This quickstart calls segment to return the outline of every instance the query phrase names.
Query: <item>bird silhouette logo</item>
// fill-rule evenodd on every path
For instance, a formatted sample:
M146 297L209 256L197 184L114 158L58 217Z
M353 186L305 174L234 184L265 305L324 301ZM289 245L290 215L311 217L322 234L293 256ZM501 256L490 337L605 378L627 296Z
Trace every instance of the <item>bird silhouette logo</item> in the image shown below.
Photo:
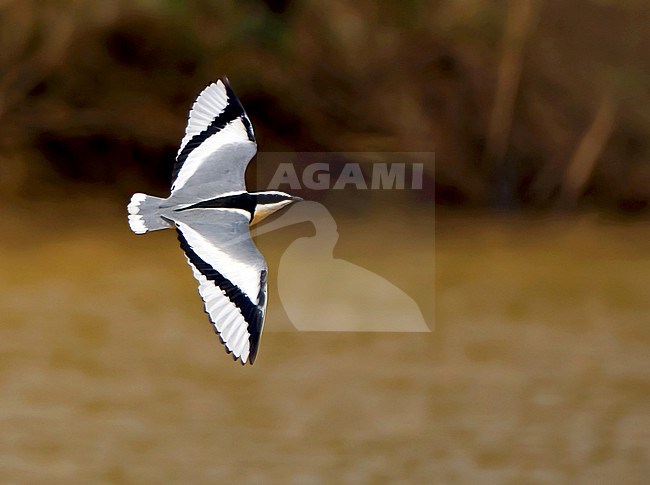
M292 242L281 256L277 278L277 286L280 299L290 321L295 328L302 331L361 331L384 332L431 332L418 305L410 296L385 278L367 269L340 258L334 258L333 253L339 237L337 225L334 218L325 206L315 201L305 201L290 208L278 218L254 229L252 233L256 236L292 225L307 222L314 226L315 235L299 238ZM310 305L305 305L306 298L311 301ZM313 296L318 295L318 302Z

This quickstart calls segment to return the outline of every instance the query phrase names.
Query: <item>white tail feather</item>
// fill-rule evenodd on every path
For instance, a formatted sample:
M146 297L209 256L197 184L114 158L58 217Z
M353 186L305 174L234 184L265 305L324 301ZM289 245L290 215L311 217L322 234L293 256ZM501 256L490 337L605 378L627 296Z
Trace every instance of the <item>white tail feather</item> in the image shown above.
M137 234L143 234L147 232L164 229L172 227L169 223L160 217L159 212L160 204L164 199L140 193L136 193L132 197L130 202L127 207L129 215L128 219L131 230Z

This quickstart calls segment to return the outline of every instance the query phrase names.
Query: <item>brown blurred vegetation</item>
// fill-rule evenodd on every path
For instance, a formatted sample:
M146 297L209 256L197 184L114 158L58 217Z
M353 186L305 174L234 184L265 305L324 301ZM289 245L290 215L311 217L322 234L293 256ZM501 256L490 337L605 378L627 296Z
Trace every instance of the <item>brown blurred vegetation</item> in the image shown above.
M107 193L124 196L136 189L165 189L188 107L199 90L220 75L228 75L254 123L261 151L436 151L436 164L426 166L430 181L435 176L436 202L454 206L533 208L592 206L642 213L650 200L650 95L647 84L650 73L650 4L640 0L555 0L373 1L247 0L243 1L171 0L0 0L0 193L3 197L57 194L71 183L101 185Z

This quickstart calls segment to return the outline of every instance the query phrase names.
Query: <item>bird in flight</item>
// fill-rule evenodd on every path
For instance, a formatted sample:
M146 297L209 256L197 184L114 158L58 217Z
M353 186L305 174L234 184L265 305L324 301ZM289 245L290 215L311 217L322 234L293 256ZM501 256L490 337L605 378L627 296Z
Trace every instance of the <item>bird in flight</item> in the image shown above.
M140 193L133 194L128 207L130 229L137 234L175 227L183 251L195 277L199 283L198 291L204 303L205 310L228 353L243 364L253 364L257 354L265 316L267 297L267 268L265 260L252 241L248 228L285 206L303 199L278 191L248 193L245 184L245 170L257 149L252 125L241 104L235 95L227 79L223 78L205 88L200 94L190 110L188 123L173 167L171 194L165 199Z

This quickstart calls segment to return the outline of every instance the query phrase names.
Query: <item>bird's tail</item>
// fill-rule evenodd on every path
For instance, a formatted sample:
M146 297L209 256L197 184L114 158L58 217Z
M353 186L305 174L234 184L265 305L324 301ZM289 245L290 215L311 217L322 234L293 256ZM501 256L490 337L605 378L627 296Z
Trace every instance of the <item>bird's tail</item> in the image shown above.
M162 218L159 214L160 203L165 199L140 193L136 193L132 197L128 207L128 219L131 230L137 234L143 234L150 231L154 231L172 227L172 225Z

